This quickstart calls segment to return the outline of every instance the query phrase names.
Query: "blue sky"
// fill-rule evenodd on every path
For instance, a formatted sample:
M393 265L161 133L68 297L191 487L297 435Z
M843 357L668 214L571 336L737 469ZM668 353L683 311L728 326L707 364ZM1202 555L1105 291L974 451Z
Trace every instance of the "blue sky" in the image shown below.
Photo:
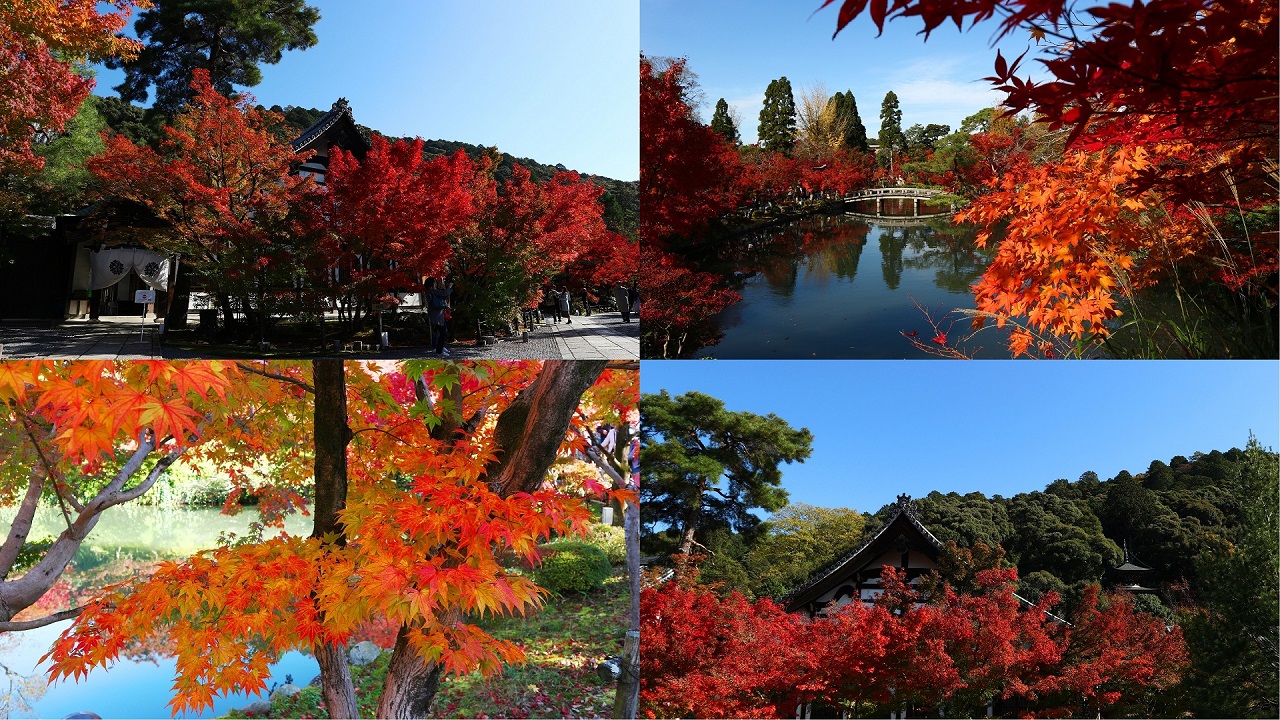
M287 51L279 65L262 65L263 82L250 90L262 104L327 109L340 95L349 99L357 122L389 134L495 145L512 155L624 180L638 179L638 7L635 1L545 0L536 3L508 0L481 2L423 2L419 0L311 0L323 16L315 29L320 43L305 51ZM124 74L99 68L99 94L109 95Z
M742 114L742 142L754 143L764 91L773 78L787 76L798 99L800 87L822 83L830 93L852 90L869 137L878 134L880 106L888 90L899 96L903 129L913 124L948 124L954 131L965 117L996 103L1001 96L980 79L993 74L996 49L991 46L995 25L987 22L962 33L951 23L937 29L927 42L917 33L921 26L919 19L901 19L887 23L881 37L865 13L833 39L839 2L816 12L822 0L700 0L641 0L640 48L647 56L688 57L690 69L697 74L708 104L702 110L703 121L709 121L715 102L722 96ZM1032 46L1029 37L1020 32L1004 38L998 46L1010 60Z
M728 409L776 414L794 427L808 427L815 435L812 457L803 464L784 465L783 483L793 501L873 512L903 492L919 498L932 490L1010 495L1041 489L1057 478L1075 479L1090 469L1106 480L1121 471L1144 472L1152 460L1245 446L1251 431L1265 447L1280 448L1280 376L1275 362L1231 361L644 361L641 376L642 391L651 394L665 388L675 396L693 389L722 399Z

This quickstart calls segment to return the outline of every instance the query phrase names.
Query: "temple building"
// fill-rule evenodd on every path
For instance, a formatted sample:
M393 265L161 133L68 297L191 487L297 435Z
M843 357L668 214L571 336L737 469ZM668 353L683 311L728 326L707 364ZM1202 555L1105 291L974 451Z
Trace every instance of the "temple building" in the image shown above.
M165 322L171 327L184 326L191 293L200 289L191 285L180 258L166 256L145 248L145 234L164 225L143 208L130 202L99 201L74 213L56 216L31 216L28 232L0 234L0 322L54 325L68 319L96 318L105 315L164 317L172 306L174 317ZM332 108L290 143L294 151L307 158L297 166L298 173L313 177L322 185L332 149L337 146L363 159L371 148L355 122L346 99L341 97ZM157 290L155 306L144 307L133 302L136 290Z
M1124 561L1121 565L1109 569L1107 573L1108 578L1114 585L1115 589L1135 594L1157 594L1158 590L1147 585L1154 582L1156 571L1137 562L1131 554L1126 540L1123 544Z
M298 168L299 175L310 177L319 184L323 184L329 161L329 156L333 148L337 147L354 154L362 163L371 147L354 121L351 110L345 98L339 98L326 113L290 143L294 152L309 156Z
M880 594L880 576L882 567L891 566L903 571L908 582L916 585L921 577L938 568L938 560L943 545L920 521L909 495L900 495L882 527L858 546L814 574L809 580L786 595L781 601L787 611L803 612L811 617L826 614L830 609L841 607L856 600L869 603Z

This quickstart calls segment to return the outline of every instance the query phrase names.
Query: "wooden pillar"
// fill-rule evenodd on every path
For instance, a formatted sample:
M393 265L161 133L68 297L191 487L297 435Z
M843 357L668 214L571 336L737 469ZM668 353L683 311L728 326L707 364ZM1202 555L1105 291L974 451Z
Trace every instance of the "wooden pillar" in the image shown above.
M882 201L881 198L877 197L876 202L876 214L879 215L881 214Z
M914 202L914 213L917 217L919 214L920 199L915 197Z

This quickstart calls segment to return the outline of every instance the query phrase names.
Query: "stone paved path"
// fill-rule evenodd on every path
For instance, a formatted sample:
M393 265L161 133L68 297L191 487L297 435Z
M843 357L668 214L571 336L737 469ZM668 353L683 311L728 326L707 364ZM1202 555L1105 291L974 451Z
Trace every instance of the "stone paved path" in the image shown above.
M149 320L145 326L137 319L114 317L97 322L69 321L53 328L0 326L0 358L118 359L179 358L201 357L199 351L164 346L159 341L158 326ZM504 340L492 346L450 346L450 359L639 359L639 323L635 317L628 323L623 323L618 312L605 312L586 317L574 316L571 322L548 322L536 327L523 339ZM384 351L343 353L343 357L400 359L433 356L428 347L393 348ZM255 356L247 348L244 357Z

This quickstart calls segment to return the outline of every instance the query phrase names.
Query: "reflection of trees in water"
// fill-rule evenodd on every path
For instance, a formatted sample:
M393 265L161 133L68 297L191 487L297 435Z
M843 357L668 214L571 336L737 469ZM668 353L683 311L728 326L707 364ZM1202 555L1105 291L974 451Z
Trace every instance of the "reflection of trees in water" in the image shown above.
M34 714L33 704L45 694L49 687L47 678L43 672L39 671L27 676L0 662L0 671L6 676L0 681L5 687L0 692L0 717L11 717ZM21 640L20 633L2 633L0 637L0 657L9 654Z
M938 288L954 293L966 293L971 285L981 276L990 261L990 251L976 248L971 231L940 222L927 226L882 228L879 243L882 256L882 272L886 285L891 289L898 289L904 270L935 270L934 283Z
M802 261L806 262L805 278L816 284L826 283L833 276L850 280L854 278L869 229L865 223L851 222L840 216L821 215L804 219L756 237L752 245L760 250L753 259L755 264L744 263L738 267L744 278L759 272L774 294L785 297L792 296L799 279L799 268Z
M728 240L725 244L725 257L713 267L724 275L732 288L741 291L748 280L759 275L773 296L784 298L793 296L801 279L800 263L806 263L803 279L808 283L820 285L836 279L851 283L856 276L871 228L865 221L840 215L817 215ZM992 251L976 249L972 230L954 225L947 219L938 219L924 225L905 227L877 226L883 280L890 291L899 289L904 271L935 271L933 281L937 287L951 293L965 294L989 264ZM722 318L718 315L698 331L697 343L685 342L691 353L699 348L715 344L723 334ZM910 201L902 201L909 215Z
M907 241L908 231L913 228L897 227L881 228L879 240L879 247L881 255L881 268L884 281L889 289L896 290L900 284L903 267L903 254Z

